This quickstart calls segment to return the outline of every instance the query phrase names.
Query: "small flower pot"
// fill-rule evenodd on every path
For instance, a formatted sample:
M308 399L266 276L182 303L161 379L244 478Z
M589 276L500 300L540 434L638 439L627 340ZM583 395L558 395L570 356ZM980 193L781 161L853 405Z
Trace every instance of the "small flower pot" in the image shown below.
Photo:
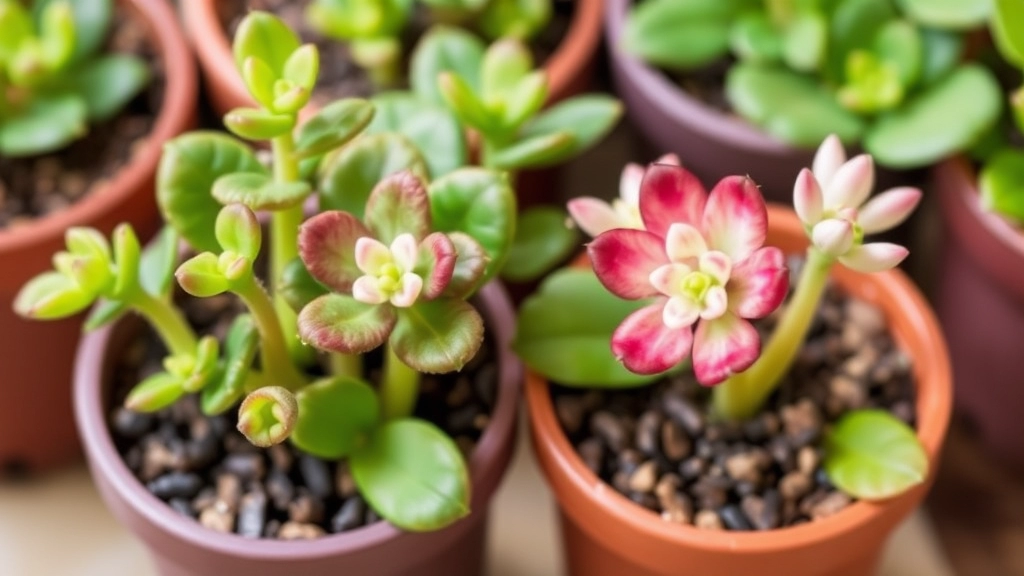
M396 576L412 574L447 576L475 576L482 573L489 503L508 466L515 444L519 392L522 370L516 358L508 351L514 325L513 309L501 285L492 282L478 293L477 304L494 339L498 357L497 401L491 419L470 459L472 514L442 530L426 533L405 533L383 521L348 532L306 541L250 540L237 535L214 532L179 514L148 491L133 475L116 449L107 421L111 401L110 372L123 343L136 334L125 320L86 336L82 341L76 366L74 395L77 423L84 442L92 476L105 502L117 518L148 546L159 573L165 576L191 576L245 574L254 576L289 575L351 575Z
M1020 415L1024 408L1024 391L1020 376L1020 344L1024 339L1024 233L1010 222L981 208L975 171L966 159L956 158L937 165L933 171L933 184L948 234L944 236L936 293L936 307L949 341L957 381L956 404L973 422L990 452L1007 464L1024 471L1024 445L1021 441Z
M72 226L92 226L108 232L119 222L131 222L142 237L148 237L160 224L153 191L154 178L163 143L194 125L197 93L196 70L185 39L168 4L162 0L121 0L119 9L144 22L164 67L166 78L161 107L152 130L130 160L107 182L70 207L28 224L0 231L0 267L4 272L0 280L0 344L4 351L0 360L0 373L4 374L4 401L0 408L0 470L41 469L67 461L81 452L74 427L69 389L74 355L81 329L80 317L49 324L20 319L12 310L13 299L24 283L50 267L52 254L64 248L64 232Z
M896 497L878 502L859 501L831 516L796 526L760 532L709 531L671 523L618 493L591 472L565 436L555 412L549 384L536 374L527 374L526 396L531 422L531 438L541 468L558 501L569 575L578 576L667 576L684 572L709 576L726 576L751 573L772 576L860 576L873 575L885 541L894 528L915 509L931 486L950 416L952 397L951 373L945 346L938 324L924 299L905 276L897 270L865 276L838 266L833 279L843 291L880 307L887 316L895 342L911 359L917 385L917 433L930 459L930 473L927 481ZM794 255L807 247L806 235L796 216L788 209L770 205L767 243Z

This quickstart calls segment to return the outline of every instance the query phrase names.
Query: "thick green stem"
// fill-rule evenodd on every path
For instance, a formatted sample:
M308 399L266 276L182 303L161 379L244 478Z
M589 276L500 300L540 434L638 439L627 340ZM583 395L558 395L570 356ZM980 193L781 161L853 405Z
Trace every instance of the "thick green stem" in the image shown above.
M275 294L274 303L287 344L294 357L301 358L309 356L298 338L297 323L297 314L278 293L277 286L281 280L285 266L298 256L297 241L299 228L303 220L303 205L274 212L271 221L270 284L271 293ZM274 177L277 182L296 182L300 180L299 164L294 154L294 137L289 133L273 139Z
M381 395L384 417L388 419L404 418L412 415L419 392L420 374L399 359L390 345L385 344L386 353L381 384Z
M181 312L168 301L163 299L155 297L140 289L128 304L148 321L157 332L172 355L195 354L198 340L194 332Z
M774 331L769 337L758 360L747 370L734 376L714 389L714 409L720 417L730 420L742 420L754 416L788 370L804 342L825 289L834 259L811 246L797 286Z
M355 378L361 378L363 369L362 358L360 355L356 354L331 353L329 356L330 368L331 373L336 376L347 376Z
M251 274L247 274L234 286L234 291L242 300L249 309L260 334L260 347L262 368L270 384L282 386L295 392L307 383L305 378L298 370L289 355L282 328L270 297Z

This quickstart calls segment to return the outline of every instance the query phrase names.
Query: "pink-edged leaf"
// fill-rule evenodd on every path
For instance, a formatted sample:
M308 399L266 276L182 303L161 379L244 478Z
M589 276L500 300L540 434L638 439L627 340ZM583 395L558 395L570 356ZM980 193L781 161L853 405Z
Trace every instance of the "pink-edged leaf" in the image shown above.
M842 207L849 208L858 208L868 197L874 185L874 165L872 157L866 154L861 154L849 160L840 167L827 185L824 185L824 203L826 208L835 209Z
M469 235L461 232L452 232L447 235L452 242L457 253L457 258L452 273L451 279L443 293L447 297L463 299L472 294L480 284L483 279L489 260L486 250L476 239Z
M390 243L401 234L409 233L418 241L422 239L430 232L431 226L430 205L425 186L418 176L408 170L403 170L385 178L372 191L366 205L364 220L366 224L376 237L386 244Z
M619 214L612 208L610 204L601 199L590 197L581 197L570 200L567 204L568 212L580 229L591 237L595 237L606 231L617 228L625 227Z
M405 363L419 372L428 373L444 373L459 370L475 356L483 340L483 321L473 306L463 300L447 299L418 302L414 307L398 310L398 321L391 336L390 343L396 355Z
M838 170L846 161L847 157L840 139L834 134L827 137L821 144L817 150L812 165L813 173L822 187L827 187Z
M748 258L734 266L727 288L730 311L743 318L753 319L765 317L781 305L788 291L789 273L785 263L785 256L780 249L773 247L762 247Z
M317 215L304 222L300 228L298 240L299 254L309 273L317 280L334 291L346 293L351 290L353 282L362 275L356 261L356 243L359 238L372 236L369 230L350 213L338 211L329 211Z
M321 350L332 351L347 354L358 354L367 352L383 344L391 333L396 323L396 314L394 308L388 304L376 305L363 303L349 296L338 294L327 294L312 301L301 310L298 317L298 327L300 336L303 341Z
M699 229L692 225L684 223L674 223L669 227L665 242L666 251L670 260L674 262L685 262L693 258L698 258L707 251L707 245L703 236Z
M905 259L909 252L905 247L890 243L878 242L854 247L839 259L842 264L858 272L869 273L879 272L893 268Z
M458 256L455 245L449 237L443 233L436 232L429 235L419 244L417 262L414 271L424 279L422 297L431 300L441 295L451 282Z
M869 234L881 232L894 228L908 218L918 204L922 196L921 190L913 187L897 187L881 193L868 201L860 211L858 222L864 234Z
M748 369L757 358L760 352L760 340L757 332L750 322L731 313L727 313L715 320L705 320L698 323L693 345L693 368L698 381L706 387L721 383L731 375Z
M807 225L813 225L821 219L823 210L823 194L817 179L811 171L805 168L798 175L794 188L794 208L800 220Z
M665 237L672 223L679 222L699 226L707 198L706 190L697 177L682 167L660 164L654 164L647 169L641 184L639 204L641 216L647 230L660 237Z
M703 214L702 227L709 248L723 252L734 262L743 260L764 244L767 231L767 209L759 189L754 181L745 176L729 176L719 181L710 194Z
M608 290L624 299L637 299L655 295L658 291L650 284L650 274L660 266L668 263L662 238L643 230L616 229L603 233L588 245L588 252L596 274Z
M639 374L656 374L671 369L683 361L690 352L693 335L692 329L688 326L676 329L670 328L663 322L663 308L667 303L667 299L662 299L658 302L640 309L627 316L613 333L611 344L613 353L629 371Z

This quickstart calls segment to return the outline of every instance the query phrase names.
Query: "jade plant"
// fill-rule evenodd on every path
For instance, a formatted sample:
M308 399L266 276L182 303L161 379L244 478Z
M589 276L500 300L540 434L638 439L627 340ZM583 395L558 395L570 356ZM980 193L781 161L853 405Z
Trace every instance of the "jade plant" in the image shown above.
M708 193L692 174L676 164L652 164L643 174L632 209L637 210L639 221L612 220L606 207L575 199L569 208L583 230L599 232L587 249L593 269L568 269L552 275L521 309L515 347L528 366L565 386L619 388L647 385L689 365L697 382L712 389L710 408L717 419L740 422L755 417L772 392L781 384L808 334L832 269L837 263L865 274L891 269L908 255L906 248L886 242L865 242L865 236L891 229L905 219L920 201L920 190L905 187L888 190L868 200L875 178L872 158L865 154L847 160L839 139L830 135L819 148L812 169L803 169L795 184L794 205L810 241L796 287L780 311L789 289L789 273L783 251L765 244L768 225L766 205L755 183L746 176L726 176ZM833 484L857 498L887 498L922 482L927 474L927 458L912 429L886 411L868 409L846 412L827 435L824 466ZM764 344L752 321L770 315L778 317ZM627 167L623 180L631 190L637 176L635 168Z
M771 135L798 147L812 147L833 132L847 144L859 144L884 166L896 168L922 167L972 146L997 120L1001 109L998 85L990 72L978 64L965 62L965 34L985 23L991 3L963 0L936 2L929 0L699 0L680 2L673 0L642 0L630 11L621 40L624 50L655 65L684 72L696 71L718 62L729 61L724 88L727 101L738 114Z
M11 157L31 156L56 151L85 136L89 130L89 126L112 118L148 84L151 74L143 61L133 55L101 53L113 19L113 0L35 0L27 4L17 0L0 0L0 96L0 155Z
M299 123L298 118L314 86L319 62L316 47L299 42L279 20L264 13L251 13L241 24L234 43L239 69L259 107L233 110L224 117L228 130L246 139L271 143L268 168L253 149L234 137L208 132L189 133L168 143L159 168L157 191L167 227L145 251L129 225L118 225L109 241L97 230L73 227L66 235L67 250L54 256L54 268L27 283L13 305L21 316L39 319L68 317L97 302L85 327L95 329L132 310L149 322L167 349L162 370L145 378L125 396L130 410L149 412L166 408L186 394L199 394L201 411L210 416L237 409L237 427L254 445L266 447L288 440L302 451L329 460L347 459L358 489L381 517L408 531L434 530L468 514L471 490L466 462L455 442L436 426L413 415L422 374L458 371L475 356L483 341L483 319L469 301L481 285L496 274L508 250L515 225L514 196L505 173L466 166L428 182L424 162L405 137L392 133L363 134L375 111L371 103L357 99L339 100ZM245 306L222 338L195 332L173 297L174 278L185 293L199 299L230 293ZM377 382L368 382L365 355L379 349L384 364ZM305 220L303 211L316 186L321 211ZM276 36L287 41L271 45L260 40Z
M348 43L353 61L366 70L377 88L393 87L400 83L403 54L402 40L416 7L414 0L315 0L305 9L309 24L324 35ZM459 23L478 30L486 37L492 39L507 37L527 40L539 33L549 22L552 12L552 2L548 0L421 0L422 4L431 12L435 21L441 23Z

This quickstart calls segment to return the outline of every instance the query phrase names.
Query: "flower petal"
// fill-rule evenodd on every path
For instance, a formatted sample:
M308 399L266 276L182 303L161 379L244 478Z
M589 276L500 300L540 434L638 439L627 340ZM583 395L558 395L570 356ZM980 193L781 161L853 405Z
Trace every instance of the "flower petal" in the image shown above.
M855 247L839 258L840 262L849 268L864 273L872 273L892 269L905 259L909 252L906 248L892 243L879 242L865 244Z
M707 194L702 184L693 174L681 167L659 164L654 164L649 167L645 173L641 186L639 204L642 219L647 230L664 239L671 224L678 222L690 224L695 226L699 225L707 198Z
M842 219L830 218L820 222L813 227L811 236L813 242L816 247L830 256L837 257L847 253L853 245L854 239L853 225L849 221Z
M824 188L824 204L826 209L857 208L868 198L874 185L874 165L872 157L866 154L861 154L844 163L836 172L832 179Z
M380 274L380 269L385 265L392 262L392 255L387 246L372 237L365 236L360 238L356 241L355 250L355 258L356 264L363 273L376 276Z
M833 177L838 170L846 161L847 157L841 141L835 134L831 134L821 144L817 150L813 161L812 168L813 174L817 179L821 186L828 187Z
M722 252L714 251L709 251L700 256L699 267L700 271L710 275L721 285L725 285L730 277L732 266L731 260Z
M721 180L710 193L703 215L702 227L709 249L723 251L733 262L745 259L765 242L767 228L767 212L764 200L756 184L749 177L729 176Z
M689 354L693 338L693 333L691 328L673 329L666 326L663 319L664 300L631 313L618 327L613 334L611 342L612 351L628 370L638 374L656 374L672 368L679 364Z
M684 262L690 259L699 257L707 251L706 242L699 229L692 225L684 223L673 223L668 229L665 241L667 255L672 262Z
M311 275L317 280L335 292L345 293L350 292L353 282L363 274L356 263L355 249L358 238L372 236L368 229L350 213L338 211L328 211L314 216L301 225L298 240L299 254Z
M921 190L913 187L898 187L883 192L868 201L860 211L858 222L862 229L864 234L869 234L881 232L891 229L903 222L911 214L918 204L922 196Z
M798 176L794 188L794 208L799 218L804 224L812 226L821 220L823 209L823 195L818 180L810 170L804 168Z
M390 251L394 262L402 272L406 272L411 271L415 267L418 254L418 245L417 241L411 233L401 233L391 242Z
M674 153L666 153L653 162L656 164L660 164L676 166L681 166L682 164L678 156Z
M692 269L687 265L678 263L671 263L660 266L649 275L649 280L652 286L659 292L666 295L672 295L677 293L679 288L688 274L692 273Z
M780 249L773 247L763 247L755 252L750 258L736 264L733 268L729 282L726 287L729 298L729 307L732 312L740 317L749 319L765 317L779 307L785 298L788 290L789 274L785 264L785 256Z
M582 230L591 237L595 237L608 230L623 227L620 215L606 202L597 198L589 197L580 197L569 201L566 206L571 217Z
M649 279L652 272L660 266L669 263L665 252L662 238L643 230L615 229L602 234L588 245L588 252L596 274L604 286L613 293L625 299L637 299L655 295L657 291L651 284Z
M713 320L705 320L698 323L693 345L693 367L697 379L702 385L711 386L722 382L732 375L749 368L758 357L760 350L760 341L757 331L749 322L730 313Z
M619 190L619 197L624 201L633 206L638 205L640 188L645 172L645 168L637 163L628 163L623 169L620 177Z
M401 308L407 308L411 306L415 303L421 292L423 287L423 279L416 274L410 273L404 273L400 280L399 288L391 296L390 301L392 305Z
M379 283L377 277L367 276L362 276L353 283L352 290L352 297L357 301L369 304L380 304L386 302L388 298L379 287Z
M690 326L696 322L700 316L700 307L690 299L685 297L671 297L666 303L663 309L662 318L663 322L668 328L675 329L679 329Z
M704 297L704 307L700 315L704 320L712 320L718 318L727 312L728 304L728 296L724 286L712 286L707 292Z
M427 236L420 244L418 248L418 259L414 272L424 280L424 288L423 297L429 300L436 298L447 288L453 277L459 254L453 241L447 234L436 232Z

